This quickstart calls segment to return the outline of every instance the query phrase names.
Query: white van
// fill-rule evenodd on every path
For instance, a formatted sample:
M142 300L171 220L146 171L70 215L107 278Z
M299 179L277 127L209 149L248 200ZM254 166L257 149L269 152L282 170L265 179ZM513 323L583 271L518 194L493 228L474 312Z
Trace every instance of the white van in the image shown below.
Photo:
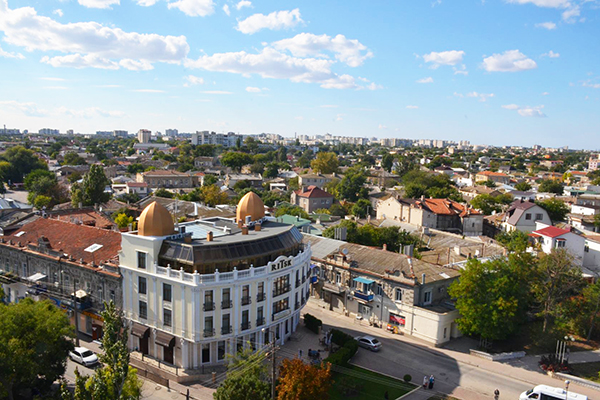
M587 396L568 391L568 399L567 397L567 393L564 388L560 388L552 387L545 385L539 385L523 393L520 396L520 400L536 399L539 400L586 400L589 398Z

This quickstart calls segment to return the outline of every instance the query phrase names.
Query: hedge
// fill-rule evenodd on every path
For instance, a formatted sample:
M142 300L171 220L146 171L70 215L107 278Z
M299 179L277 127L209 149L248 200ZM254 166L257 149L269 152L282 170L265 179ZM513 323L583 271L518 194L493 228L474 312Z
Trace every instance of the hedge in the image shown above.
M307 313L308 314L304 314L304 323L307 328L313 332L317 334L319 333L319 329L322 325L322 321L319 319Z
M327 357L324 361L335 365L346 366L351 358L354 356L358 349L358 343L352 336L345 333L341 331L336 329L332 329L332 342L341 347L336 352Z

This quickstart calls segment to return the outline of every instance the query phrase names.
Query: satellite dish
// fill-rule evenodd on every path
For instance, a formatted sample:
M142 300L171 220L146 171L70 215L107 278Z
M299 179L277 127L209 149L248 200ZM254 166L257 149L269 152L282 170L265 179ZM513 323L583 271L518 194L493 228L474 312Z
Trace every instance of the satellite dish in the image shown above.
M349 251L347 248L344 248L342 251L343 254L346 255L350 252Z

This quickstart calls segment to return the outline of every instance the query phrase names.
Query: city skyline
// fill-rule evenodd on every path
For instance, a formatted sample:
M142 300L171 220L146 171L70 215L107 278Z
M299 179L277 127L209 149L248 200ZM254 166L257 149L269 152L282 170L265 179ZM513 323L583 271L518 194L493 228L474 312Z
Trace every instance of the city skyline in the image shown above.
M475 144L592 148L597 134L600 79L600 45L593 39L599 36L597 3L593 1L539 0L513 0L463 3L459 8L443 1L376 6L355 2L343 8L331 2L314 6L295 3L195 0L84 0L35 2L0 0L0 70L1 74L0 122L9 128L28 129L52 128L87 133L118 129L134 132L141 128L163 131L171 127L187 133L199 130L232 131L247 134L270 132L289 137L297 134L422 139L468 140Z

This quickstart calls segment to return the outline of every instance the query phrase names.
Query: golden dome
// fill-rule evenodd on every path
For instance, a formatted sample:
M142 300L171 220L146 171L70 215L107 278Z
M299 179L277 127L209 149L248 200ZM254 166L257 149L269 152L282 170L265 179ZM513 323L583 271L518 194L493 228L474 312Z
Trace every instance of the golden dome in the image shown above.
M251 216L251 221L256 221L261 219L265 216L264 205L263 201L255 192L249 192L242 197L237 206L236 217L236 221L240 221L245 222L247 216Z
M167 236L175 233L174 224L172 217L168 210L158 202L154 201L143 210L138 221L138 235L143 236Z

